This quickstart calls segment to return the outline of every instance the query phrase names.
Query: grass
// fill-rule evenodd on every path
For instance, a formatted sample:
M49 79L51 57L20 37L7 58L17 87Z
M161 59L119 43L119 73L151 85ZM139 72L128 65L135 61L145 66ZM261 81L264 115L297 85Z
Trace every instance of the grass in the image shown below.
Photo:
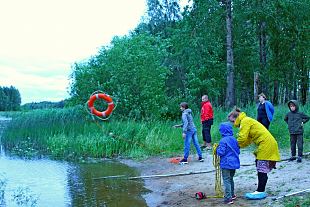
M310 193L305 193L305 194L298 196L292 196L284 199L281 203L282 203L284 207L303 207L310 206Z
M11 153L28 157L42 155L47 155L57 159L82 159L90 157L96 158L124 156L122 157L141 159L151 156L176 156L182 154L183 148L183 140L181 136L181 129L175 129L171 127L177 122L171 121L157 121L140 122L112 117L107 121L93 120L83 107L74 107L63 109L35 110L27 112L18 112L2 114L13 118L3 134L2 143L6 149ZM288 106L277 106L275 109L275 115L270 127L270 130L278 142L281 151L289 152L289 135L286 124L283 119L288 110ZM218 127L221 122L226 121L228 112L221 108L214 108L214 124L211 131L213 143L219 142L220 138L218 131ZM304 143L304 152L310 151L310 123L305 124ZM254 118L256 117L256 110L255 106L249 106L243 109L247 115ZM197 127L199 140L202 142L201 133L201 126L198 113L195 118L195 123ZM300 111L310 114L310 104L306 106L300 107ZM234 129L236 133L239 131Z

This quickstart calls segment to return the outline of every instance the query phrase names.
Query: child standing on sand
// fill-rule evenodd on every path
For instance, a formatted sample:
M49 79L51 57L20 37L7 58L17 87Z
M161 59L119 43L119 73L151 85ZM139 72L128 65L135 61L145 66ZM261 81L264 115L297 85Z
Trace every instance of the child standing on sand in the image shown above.
M219 131L222 137L216 150L217 155L220 157L220 166L221 168L223 181L225 189L224 202L226 204L233 204L233 200L235 200L236 196L234 192L234 182L233 178L235 174L236 169L240 169L240 161L239 157L240 151L237 141L233 135L233 130L231 124L227 122L223 123L221 123L219 127Z
M288 102L288 106L290 110L286 115L284 119L284 120L288 125L288 127L290 135L291 155L290 161L296 160L296 144L297 142L298 151L298 155L297 162L302 162L303 148L303 131L304 133L303 125L307 122L309 121L310 117L305 114L301 112L299 112L299 108L298 103L296 100L292 100Z

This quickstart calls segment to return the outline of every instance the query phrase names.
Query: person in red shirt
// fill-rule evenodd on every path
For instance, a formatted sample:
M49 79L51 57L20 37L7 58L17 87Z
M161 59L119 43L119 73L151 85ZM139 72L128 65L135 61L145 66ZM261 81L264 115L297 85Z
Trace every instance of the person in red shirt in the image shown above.
M202 150L204 148L211 149L211 127L213 124L213 109L211 104L209 100L207 95L203 95L202 97L201 110L201 114L202 132L203 140L204 142L202 146L201 145Z

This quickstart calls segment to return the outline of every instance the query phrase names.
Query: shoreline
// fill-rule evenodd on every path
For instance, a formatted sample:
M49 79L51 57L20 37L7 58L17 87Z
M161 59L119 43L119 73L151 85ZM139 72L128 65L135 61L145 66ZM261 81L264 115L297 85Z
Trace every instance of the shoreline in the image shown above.
M191 155L189 163L185 165L180 165L169 162L169 158L157 157L151 157L143 161L125 160L121 160L121 162L138 170L141 176L160 175L172 175L165 177L156 177L144 178L144 187L150 191L143 195L148 207L158 207L173 206L177 207L204 206L223 206L223 199L219 198L211 198L215 193L215 171L212 161L212 151L203 151L205 162L198 162L196 155ZM243 195L248 192L252 192L256 190L257 184L257 180L255 163L255 159L251 151L242 150L240 155L241 167L236 173L234 178L235 184L235 190L238 197L235 201L235 206L282 206L281 203L272 199L297 191L301 191L306 186L310 186L310 175L308 175L310 171L310 164L309 155L305 156L302 163L283 161L277 163L277 168L268 174L269 179L266 188L268 195L267 199L259 200L246 200ZM200 191L206 193L207 199L197 200L195 197L195 193ZM189 173L192 172L203 172L201 173L177 176L173 176L174 174L183 173ZM286 160L288 154L282 153L282 160Z

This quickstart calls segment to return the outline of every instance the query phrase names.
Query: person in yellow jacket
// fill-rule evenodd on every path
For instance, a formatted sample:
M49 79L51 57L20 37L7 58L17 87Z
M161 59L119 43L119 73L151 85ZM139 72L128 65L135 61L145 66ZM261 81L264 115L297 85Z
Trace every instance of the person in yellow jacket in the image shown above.
M248 146L253 143L255 144L257 148L254 152L256 159L256 164L258 180L258 186L256 191L252 193L246 193L245 197L249 199L262 199L267 197L265 190L268 178L267 174L275 167L277 161L280 161L280 155L277 142L271 134L261 123L254 119L249 117L243 112L239 108L235 108L228 116L229 121L233 123L234 126L240 128L239 132L237 136L237 140L240 148L244 148Z

